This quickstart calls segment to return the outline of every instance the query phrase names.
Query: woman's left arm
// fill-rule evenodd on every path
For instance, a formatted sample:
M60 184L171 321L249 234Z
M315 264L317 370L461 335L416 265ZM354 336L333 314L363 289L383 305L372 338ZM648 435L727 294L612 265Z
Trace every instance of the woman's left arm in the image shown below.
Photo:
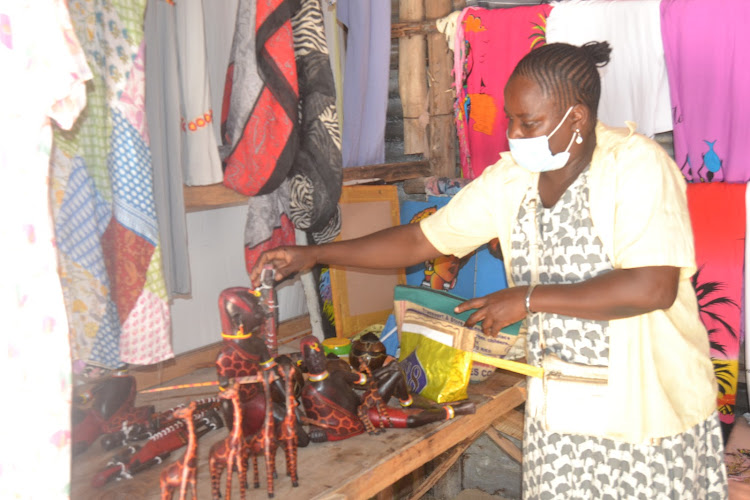
M610 320L643 314L656 310L669 308L676 299L681 268L669 266L654 266L625 269L616 269L579 283L539 285L535 287L529 298L529 309L533 312L543 312L596 320ZM482 321L484 334L494 336L501 329L526 317L526 297L529 287L521 286L506 289L481 297L468 300L455 308L458 313L476 308L465 323L469 328Z

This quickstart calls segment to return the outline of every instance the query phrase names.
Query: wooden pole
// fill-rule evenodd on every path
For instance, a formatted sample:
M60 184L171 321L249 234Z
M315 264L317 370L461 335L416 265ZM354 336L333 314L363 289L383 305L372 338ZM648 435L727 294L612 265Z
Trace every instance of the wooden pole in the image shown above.
M399 89L403 111L404 137L404 154L410 154L426 153L427 148L426 127L427 115L426 39L423 34L405 35L399 38ZM424 0L399 0L399 20L410 23L422 21L424 17Z
M456 152L456 133L453 113L454 91L452 87L451 73L453 57L448 47L445 37L442 33L429 33L427 37L428 69L429 87L428 101L429 119L428 136L429 150L428 155L431 167L432 175L443 177L456 177L457 173ZM429 21L449 15L453 9L453 0L431 0L425 3L425 16Z

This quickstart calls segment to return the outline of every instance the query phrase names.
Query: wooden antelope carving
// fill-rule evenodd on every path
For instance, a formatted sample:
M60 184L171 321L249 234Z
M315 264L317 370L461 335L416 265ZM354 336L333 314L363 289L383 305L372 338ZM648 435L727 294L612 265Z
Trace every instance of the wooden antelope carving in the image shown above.
M182 407L174 410L174 416L185 421L187 428L187 434L188 438L187 449L182 459L168 465L160 474L160 478L161 500L171 500L175 489L179 486L180 490L179 500L186 500L188 487L190 486L193 500L197 500L197 487L196 483L197 469L197 459L196 455L197 447L197 443L193 418L193 414L196 408L196 404L194 400L186 407Z
M267 491L269 499L274 497L275 456L278 445L276 434L275 424L271 400L271 384L276 376L268 370L263 370L260 375L262 380L263 390L266 400L264 424L261 430L247 439L247 452L249 457L252 458L253 468L254 487L259 488L260 484L258 463L257 459L258 455L263 454L265 459L267 480Z
M214 444L211 448L209 454L209 468L211 480L212 499L217 500L221 498L220 489L220 480L222 472L226 469L226 500L230 500L233 472L237 470L240 489L240 500L245 500L247 484L247 463L245 458L247 453L242 424L242 412L239 397L239 383L235 382L233 386L220 393L221 398L231 400L234 409L232 430L225 439Z
M298 487L297 462L298 437L296 429L297 418L296 411L298 404L295 394L294 388L296 367L292 364L280 365L282 368L286 385L286 415L280 426L277 436L278 441L284 448L287 467L287 475L290 476L293 487Z

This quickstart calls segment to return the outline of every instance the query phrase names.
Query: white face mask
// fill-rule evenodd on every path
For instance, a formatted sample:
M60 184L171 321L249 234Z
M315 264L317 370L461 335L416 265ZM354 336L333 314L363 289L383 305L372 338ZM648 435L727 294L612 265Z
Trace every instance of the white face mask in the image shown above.
M569 159L570 155L569 150L577 134L574 133L565 151L552 155L549 145L549 139L560 127L566 119L573 107L569 107L562 119L552 132L548 135L529 138L512 139L508 137L508 141L511 154L516 163L522 167L532 172L544 172L556 170L565 166Z

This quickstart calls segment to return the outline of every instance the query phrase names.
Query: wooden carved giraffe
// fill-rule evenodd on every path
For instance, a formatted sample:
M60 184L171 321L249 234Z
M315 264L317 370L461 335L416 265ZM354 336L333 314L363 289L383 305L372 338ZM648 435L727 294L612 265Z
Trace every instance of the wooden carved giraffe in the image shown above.
M248 453L248 458L252 458L253 467L254 487L259 489L260 483L259 478L258 455L263 454L265 459L267 482L267 491L269 499L274 497L274 476L276 475L275 464L275 456L278 444L273 413L271 394L271 384L276 376L271 372L267 370L261 371L263 389L266 401L264 424L261 430L247 439Z
M233 425L230 434L224 439L214 444L211 448L209 454L209 467L211 482L212 499L217 500L221 498L220 487L220 480L222 472L226 469L226 500L230 500L233 472L237 470L239 483L241 500L245 500L247 484L247 463L245 458L247 454L242 424L242 413L239 396L239 383L235 382L232 386L221 393L220 398L231 400L233 408Z
M174 410L174 416L184 420L186 424L188 440L187 445L187 449L182 459L168 465L160 474L160 478L161 500L171 500L175 489L179 486L180 490L179 500L186 500L187 496L188 485L190 486L193 500L197 500L197 487L196 483L197 469L197 442L193 418L193 414L196 409L196 402L192 401L187 407L181 407Z
M294 388L296 367L292 364L280 364L281 368L283 372L286 385L286 412L285 417L281 424L277 434L278 443L283 446L287 465L287 475L290 476L293 487L298 487L297 462L298 437L296 429L296 424L297 420L296 411L298 404L295 394Z

